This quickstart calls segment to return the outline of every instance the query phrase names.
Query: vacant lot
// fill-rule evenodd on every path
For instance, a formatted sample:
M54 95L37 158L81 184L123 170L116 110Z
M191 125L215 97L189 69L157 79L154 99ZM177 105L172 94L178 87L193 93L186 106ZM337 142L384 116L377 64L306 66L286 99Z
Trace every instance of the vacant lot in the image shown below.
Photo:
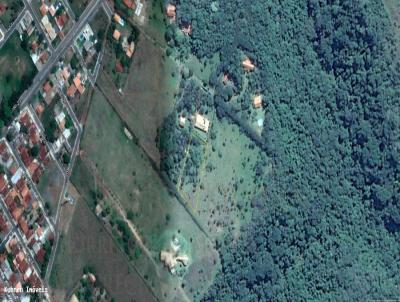
M151 1L146 1L145 6L145 23L141 26L145 33L152 37L161 47L166 45L165 37L166 27L166 22L167 22L165 14L164 1L158 0L149 0Z
M24 7L24 4L22 0L0 0L0 6L5 7L6 7L6 9L4 13L0 14L0 21L5 27L6 28L10 27L11 25L17 17Z
M75 14L75 16L77 19L81 16L84 11L86 7L90 2L92 0L67 0Z
M126 211L132 211L134 215L132 219L140 234L145 244L156 260L162 248L171 240L174 233L178 233L189 242L191 247L190 257L195 267L199 262L209 264L200 271L190 269L188 274L184 276L183 283L187 278L199 280L193 286L193 292L185 293L192 297L199 291L206 289L213 275L213 271L218 262L216 251L212 247L209 241L196 225L181 204L169 192L144 152L139 146L125 136L123 130L123 124L118 116L107 102L102 94L96 91L93 97L92 104L86 126L82 146L85 157L93 162L105 182L112 192L121 202ZM161 281L176 287L181 279L168 279ZM190 287L186 287L184 291L190 291Z
M87 206L84 200L80 199L77 203L75 212L68 233L63 235L59 246L50 281L51 285L57 290L69 293L82 275L83 268L88 265L94 267L96 274L111 296L118 301L155 301L154 297L137 273L129 268L125 260L124 256L115 245L112 238L106 231L94 215Z
M46 207L48 207L52 216L56 214L56 212L60 196L64 180L64 177L56 162L53 159L48 165L44 173L41 177L40 181L38 185L38 189L45 203Z
M29 53L22 49L20 40L16 31L0 50L0 89L1 97L10 104L14 104L26 88L28 88L34 77L37 71L35 66L30 58Z
M178 69L174 62L168 57L164 57L162 50L142 35L141 35L131 68L124 92L123 104L119 104L123 113L122 118L133 130L146 150L157 163L159 163L159 156L155 141L157 133L157 129L161 126L163 120L171 110L174 104L174 97L178 90L179 73Z

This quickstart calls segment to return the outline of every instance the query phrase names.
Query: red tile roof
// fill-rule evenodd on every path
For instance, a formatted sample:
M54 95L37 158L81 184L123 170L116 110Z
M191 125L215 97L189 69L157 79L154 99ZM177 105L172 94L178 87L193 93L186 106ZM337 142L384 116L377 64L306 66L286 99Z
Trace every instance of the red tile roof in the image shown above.
M28 238L29 232L29 228L27 223L25 219L23 218L21 218L19 222L19 225L22 231L27 238Z
M17 208L12 211L12 215L15 221L19 221L20 218L23 212L23 210L21 208Z
M29 166L33 160L29 154L27 149L24 147L22 147L20 151L21 158L22 160L25 165L25 166Z
M36 257L39 263L43 263L44 261L45 251L42 247L37 253Z
M16 185L18 190L21 191L22 189L26 184L25 180L22 178L20 178L17 183Z
M52 87L49 81L47 81L43 87L44 92L47 93L50 91L51 91Z
M29 137L30 139L33 144L37 144L38 143L40 138L39 139L39 135L35 125L31 125L29 129Z
M27 112L26 111L22 117L21 115L20 122L27 127L31 126L30 125L30 118Z
M4 141L0 143L0 154L4 154L3 153L6 149L7 147L5 142Z
M39 164L38 162L34 160L35 161L32 161L30 165L28 167L29 174L32 176L36 171L40 165Z
M48 154L47 149L45 145L46 144L41 144L40 146L39 153L39 157L40 161L42 161L43 162L47 156Z
M136 6L133 0L123 0L124 4L129 8L134 9Z

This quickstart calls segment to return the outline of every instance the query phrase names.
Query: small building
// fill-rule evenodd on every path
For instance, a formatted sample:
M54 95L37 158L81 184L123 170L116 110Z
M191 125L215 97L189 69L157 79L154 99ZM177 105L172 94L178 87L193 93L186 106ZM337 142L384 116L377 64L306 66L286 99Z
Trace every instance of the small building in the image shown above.
M256 110L257 109L262 107L262 96L260 95L258 95L254 97L253 102L253 106Z
M121 18L119 14L115 13L113 18L115 22L119 24L123 27L125 25L125 21Z
M175 20L176 16L176 6L171 4L168 4L166 8L166 13L167 17L173 20Z
M126 55L130 58L131 58L134 52L135 46L135 45L133 41L127 46L126 51Z
M121 34L119 30L115 29L113 34L113 38L117 41L119 41L119 40L121 36Z
M57 118L55 118L58 125L60 125L65 119L65 114L62 110L56 117Z
M96 276L95 278L94 274L90 273L88 273L88 278L91 283L95 283L96 281Z
M131 9L135 9L136 5L134 1L132 0L123 0L124 5Z
M41 15L44 16L47 14L48 10L48 6L44 3L43 2L40 8Z
M179 119L179 126L183 128L184 127L186 122L186 118L182 116L180 116Z
M131 132L125 127L124 128L124 133L127 137L129 140L133 140L133 136Z
M67 95L70 97L74 97L77 90L76 86L73 84L72 84L68 87L67 91Z
M245 71L253 71L255 68L255 66L249 58L246 58L246 59L242 61L242 67L243 67Z
M194 126L198 129L207 133L209 130L210 125L210 121L205 117L197 113L196 113L194 117Z
M181 29L184 34L188 36L192 34L192 25L190 24L186 25L188 26L183 26Z
M69 301L70 302L79 302L79 300L75 294L74 293Z

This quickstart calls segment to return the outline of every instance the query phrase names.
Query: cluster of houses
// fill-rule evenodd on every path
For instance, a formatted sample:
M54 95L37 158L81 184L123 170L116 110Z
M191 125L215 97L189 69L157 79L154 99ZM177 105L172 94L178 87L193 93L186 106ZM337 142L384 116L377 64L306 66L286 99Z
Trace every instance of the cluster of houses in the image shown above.
M26 109L20 113L19 119L14 124L14 125L18 132L14 140L14 144L16 145L19 155L31 178L37 185L45 169L50 160L50 155L45 143L39 131L38 126L33 121L33 117L31 116L31 112Z
M72 64L62 61L58 63L57 68L54 75L50 75L51 80L58 85L71 101L80 96L85 92L86 86L88 83L88 77L86 73L80 65L74 70L71 65Z
M10 147L7 142L3 139L0 144L0 162L4 170L0 175L0 195L6 206L15 225L17 225L24 242L39 263L42 263L46 252L44 248L46 242L53 240L54 236L46 216L38 201L35 196L32 186L26 173L23 168L19 166L11 151Z
M136 16L140 16L143 8L143 4L144 0L123 0L123 4L128 8L128 10L134 11L134 12Z
M41 121L50 119L57 126L51 129L47 129L47 131L53 131L52 138L46 137L52 145L53 150L57 155L64 146L67 150L71 150L71 146L69 140L72 136L75 130L73 123L66 109L62 104L60 95L55 90L49 79L43 86L41 96L34 105L35 111L37 115ZM55 93L58 96L55 98L53 97L48 103L47 95L51 92ZM49 125L44 124L45 128Z
M5 243L5 248L0 255L0 272L3 282L2 287L13 288L13 297L18 296L19 301L30 301L29 294L25 292L25 287L28 286L32 288L42 288L42 283L37 270L30 260L26 252L15 235Z
M55 41L57 37L61 40L63 39L66 33L69 24L70 18L65 8L60 0L41 0L41 5L39 9L41 16L41 22L44 28L45 33L49 38L51 42Z
M175 22L176 20L176 16L177 12L176 7L174 4L170 3L165 7L165 13L168 18L170 21L171 22ZM191 23L187 22L181 24L180 28L183 34L187 35L188 36L192 34L192 27Z
M75 41L75 45L79 52L82 57L87 65L95 64L98 56L97 47L97 46L99 42L95 36L93 31L90 25L88 24L87 23Z
M40 71L45 63L46 63L50 56L50 52L49 47L43 36L39 32L35 26L32 15L27 10L19 23L17 27L18 32L21 40L26 44L32 60L36 67Z
M196 129L200 130L202 133L206 134L209 132L211 124L210 120L205 116L199 113L195 113L195 114L190 116L188 119ZM179 125L182 129L183 128L185 127L187 118L183 116L179 116Z
M125 25L125 21L123 20L121 16L116 13L115 13L113 17L113 19L116 23L116 27L113 33L113 37L117 43L121 43L122 48L128 58L131 58L135 50L135 45L134 41L129 41L129 36L130 32L125 30L124 29Z

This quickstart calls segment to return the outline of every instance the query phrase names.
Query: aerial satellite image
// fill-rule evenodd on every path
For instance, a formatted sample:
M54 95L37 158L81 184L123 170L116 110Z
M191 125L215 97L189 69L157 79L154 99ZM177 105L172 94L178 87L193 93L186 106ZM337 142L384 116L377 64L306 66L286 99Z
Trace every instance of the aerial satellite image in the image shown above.
M0 0L0 301L20 302L143 302L400 301L400 0Z

